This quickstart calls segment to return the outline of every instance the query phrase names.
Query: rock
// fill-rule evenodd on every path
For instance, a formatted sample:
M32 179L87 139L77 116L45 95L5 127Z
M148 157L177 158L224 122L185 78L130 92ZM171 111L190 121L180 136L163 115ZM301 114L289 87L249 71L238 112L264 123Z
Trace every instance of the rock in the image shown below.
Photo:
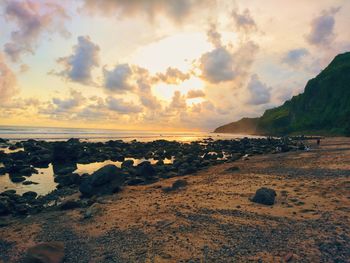
M90 176L86 177L82 182L79 188L80 192L85 196L91 196L100 194L104 195L105 194L111 194L119 191L125 180L125 176L122 174L120 169L114 165L106 165L95 172Z
M81 150L80 143L74 142L75 143L63 142L55 142L53 143L52 154L52 159L53 163L59 163L63 164L67 162L72 163L76 162L81 154L80 151Z
M275 201L276 193L273 189L271 189L263 187L257 190L254 197L252 199L253 202L262 204L267 205L273 205Z
M82 205L81 204L79 201L75 200L68 200L64 202L60 205L60 209L63 210L68 210L78 208Z
M8 197L4 196L0 196L0 216L9 214L10 212L10 201Z
M38 244L28 249L27 254L24 260L25 263L62 263L64 258L64 244L61 242L46 242L48 243L44 243Z
M62 187L74 185L79 185L81 181L82 178L81 177L79 174L64 174L62 175L57 175L54 180L57 183Z
M124 168L128 168L133 167L134 163L134 161L132 160L125 160L121 165L122 170Z
M10 175L10 180L15 183L17 183L22 182L26 180L26 178L22 176L19 176L15 175L17 176Z
M7 169L4 167L0 167L0 175L5 175L7 173Z
M73 173L76 169L77 171L77 164L75 163L67 163L67 162L63 164L59 163L53 163L53 168L54 174L59 175L64 175Z
M22 194L22 196L23 198L31 200L31 199L35 199L36 198L38 194L36 192L30 191L28 191Z
M32 184L36 185L39 184L39 183L31 181L25 181L21 184L26 185L34 185Z
M152 178L156 175L156 171L153 166L152 166L150 162L146 161L145 161L141 163L137 166L136 174L141 177L143 177L147 179L151 179Z

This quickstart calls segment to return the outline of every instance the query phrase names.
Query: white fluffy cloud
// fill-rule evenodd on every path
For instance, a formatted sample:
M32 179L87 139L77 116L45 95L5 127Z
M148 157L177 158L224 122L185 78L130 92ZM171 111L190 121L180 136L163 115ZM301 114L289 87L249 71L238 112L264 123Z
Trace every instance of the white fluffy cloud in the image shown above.
M5 52L14 62L19 60L23 53L34 53L39 37L45 32L58 32L65 36L69 36L68 32L64 27L64 21L69 18L64 9L59 4L53 3L45 3L45 1L30 1L9 0L5 2L5 15L9 21L16 23L18 30L11 32L11 38L10 42L5 43L4 50Z
M341 8L332 8L328 10L324 10L321 15L313 19L311 23L311 29L308 35L306 35L306 40L311 44L319 46L327 46L331 44L334 40L336 37L336 35L334 31L335 21L335 16Z
M69 56L59 58L57 62L64 66L64 70L56 74L61 76L71 81L76 82L83 84L89 84L93 83L92 76L92 69L99 66L99 46L92 42L89 36L79 36L77 45L73 47L73 54Z

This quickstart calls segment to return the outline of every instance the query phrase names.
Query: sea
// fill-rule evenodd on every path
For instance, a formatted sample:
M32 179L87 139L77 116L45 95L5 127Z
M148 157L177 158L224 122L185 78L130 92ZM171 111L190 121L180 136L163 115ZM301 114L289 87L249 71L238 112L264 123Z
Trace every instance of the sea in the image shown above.
M222 139L233 139L247 137L255 137L245 135L213 133L207 132L194 132L190 131L178 132L150 131L134 131L122 130L100 129L66 128L40 127L4 126L0 126L0 138L8 139L13 143L20 141L31 139L50 141L63 141L72 138L77 138L82 141L101 142L112 140L122 140L127 142L134 140L145 142L157 140L163 140L187 142L202 140L206 138L211 138L215 140ZM8 190L16 190L18 195L28 191L33 191L41 195L45 195L56 189L57 184L54 180L54 174L52 164L48 166L50 167L37 169L38 173L27 178L28 181L34 182L34 184L28 185L12 182L8 174L0 175L0 192ZM74 172L80 174L86 173L90 174L102 167L108 164L113 164L120 167L122 162L115 162L108 160L103 162L98 162L87 164L77 164L77 170ZM126 158L133 160L136 165L146 159L140 159ZM5 148L0 148L0 150L7 153L14 152L5 146ZM153 163L157 160L146 160ZM163 160L171 163L173 160ZM0 161L0 167L4 166ZM13 151L20 151L20 148Z
M186 131L178 132L150 131L146 131L102 129L76 128L41 127L15 126L4 126L0 125L0 138L14 140L18 141L30 139L52 141L63 140L67 140L71 138L77 138L82 140L95 141L120 140L127 141L135 140L144 142L158 140L165 140L187 142L201 140L205 138L220 139L230 139L248 137L243 134L226 134L206 132ZM249 137L254 137L254 136L247 136Z

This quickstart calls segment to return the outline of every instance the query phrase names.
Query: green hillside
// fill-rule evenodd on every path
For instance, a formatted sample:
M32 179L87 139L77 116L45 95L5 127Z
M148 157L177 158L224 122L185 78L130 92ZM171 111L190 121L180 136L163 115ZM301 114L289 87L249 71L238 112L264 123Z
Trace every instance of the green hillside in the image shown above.
M350 52L338 55L316 78L309 80L303 93L294 97L279 107L267 110L260 118L251 119L254 123L246 133L252 134L277 135L296 134L340 135L350 135ZM219 132L242 133L234 128L238 125L234 125L241 121L222 126L216 129L215 132Z

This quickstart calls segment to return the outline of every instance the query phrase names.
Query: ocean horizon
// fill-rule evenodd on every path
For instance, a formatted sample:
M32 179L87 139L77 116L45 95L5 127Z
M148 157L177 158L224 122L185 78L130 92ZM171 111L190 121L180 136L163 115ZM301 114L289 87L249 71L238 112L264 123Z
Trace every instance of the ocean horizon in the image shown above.
M133 140L144 141L151 141L163 139L165 140L188 141L200 140L205 138L222 139L230 139L246 137L256 137L243 134L228 134L199 131L152 131L130 130L108 129L84 128L71 128L49 127L20 126L0 125L0 138L12 140L26 140L30 139L41 140L67 140L71 138L75 138L92 141L120 140L129 141Z

